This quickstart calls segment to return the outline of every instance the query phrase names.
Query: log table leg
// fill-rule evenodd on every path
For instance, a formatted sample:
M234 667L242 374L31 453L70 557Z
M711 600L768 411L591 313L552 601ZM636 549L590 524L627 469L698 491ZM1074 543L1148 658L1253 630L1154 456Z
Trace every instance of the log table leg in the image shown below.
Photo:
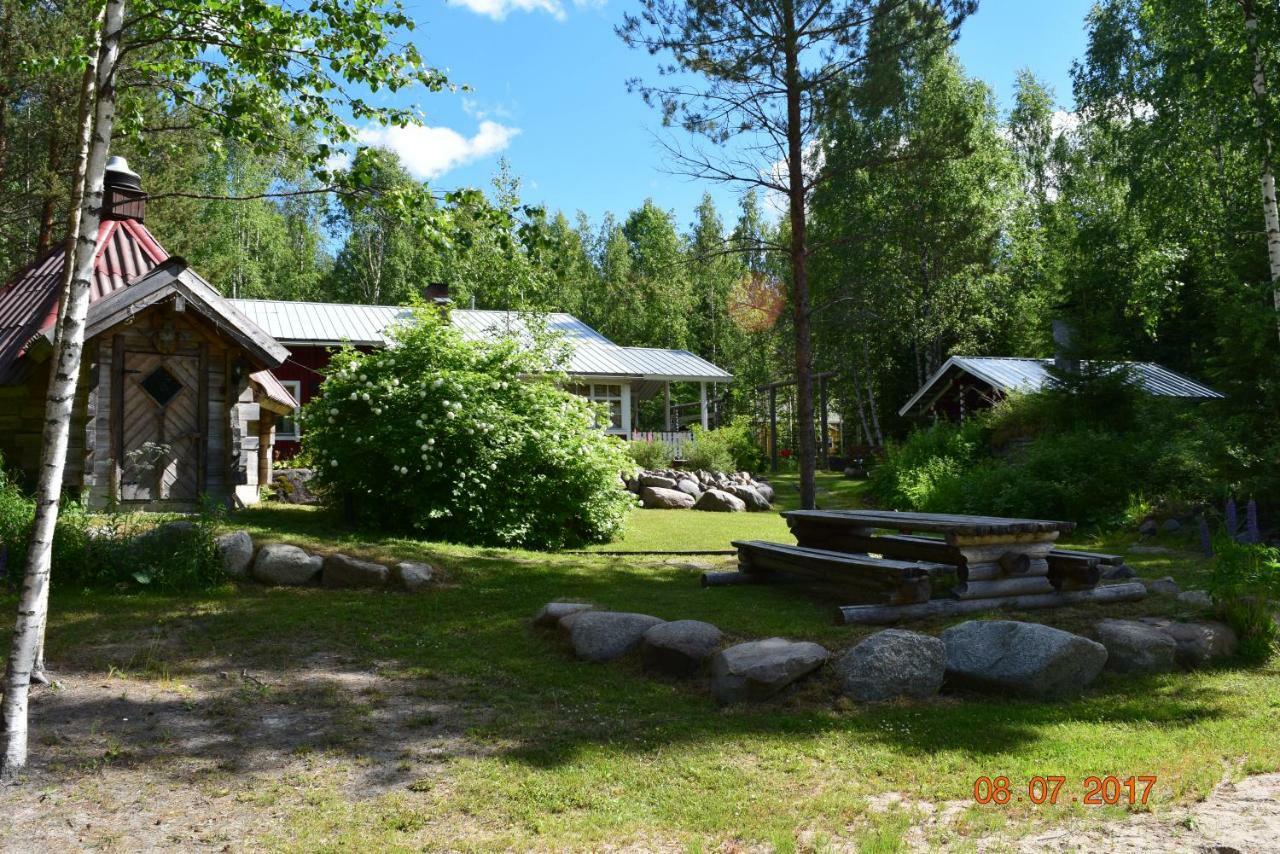
M964 558L958 569L959 584L951 591L959 599L991 598L1053 592L1055 588L1049 578L1048 556L1058 536L1058 531L1030 534L970 535L948 535L947 542Z

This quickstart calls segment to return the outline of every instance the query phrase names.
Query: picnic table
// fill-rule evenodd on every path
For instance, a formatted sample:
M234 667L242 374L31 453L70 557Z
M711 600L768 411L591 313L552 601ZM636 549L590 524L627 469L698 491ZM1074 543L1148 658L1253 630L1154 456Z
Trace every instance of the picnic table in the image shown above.
M1072 531L1075 523L1051 520L875 510L801 510L782 513L801 547L952 564L957 567L957 583L950 592L958 600L1050 593L1062 587L1058 578L1051 580L1049 557L1060 534ZM1092 561L1090 573L1095 584L1097 561ZM900 536L927 533L941 537ZM891 530L900 535L876 533ZM1064 563L1081 562L1069 557Z

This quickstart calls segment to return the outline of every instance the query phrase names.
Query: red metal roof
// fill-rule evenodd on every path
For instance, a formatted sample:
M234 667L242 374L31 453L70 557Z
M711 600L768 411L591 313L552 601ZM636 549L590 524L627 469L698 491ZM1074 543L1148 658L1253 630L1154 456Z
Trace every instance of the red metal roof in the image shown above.
M55 323L58 309L58 292L63 270L63 250L60 246L19 273L0 293L0 385L18 382L25 376L24 353L34 337ZM91 304L126 286L152 270L169 256L143 224L131 219L104 220L99 227L90 300Z

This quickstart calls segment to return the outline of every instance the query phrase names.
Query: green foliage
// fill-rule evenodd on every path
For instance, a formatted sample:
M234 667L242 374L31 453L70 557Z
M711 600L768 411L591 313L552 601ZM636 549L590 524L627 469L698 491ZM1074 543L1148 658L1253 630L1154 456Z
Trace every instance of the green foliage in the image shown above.
M1252 661L1266 661L1275 649L1280 636L1280 629L1277 625L1276 614L1280 606L1280 550L1265 545L1238 543L1226 535L1215 539L1209 591L1223 611L1226 620L1236 632L1240 642L1239 653L1242 658Z
M348 348L334 356L322 393L303 409L304 441L317 465L317 478L329 500L346 511L362 526L448 541L542 549L573 547L609 539L619 528L632 500L622 487L619 474L635 469L621 443L594 427L604 415L602 409L560 388L554 372L549 341L530 347L510 336L491 342L469 342L436 311L425 308L396 331L393 347L367 354Z
M674 460L674 449L671 444L660 440L634 440L627 443L627 449L631 458L638 467L647 470L659 470L669 468Z
M736 462L730 444L730 437L720 430L705 430L697 426L693 426L693 441L687 445L686 456L686 464L691 469L724 472L736 471Z
M1211 499L1219 492L1229 444L1205 413L1190 412L1152 400L1140 400L1137 414L1126 429L1084 421L1062 411L1073 409L1069 396L1030 395L1010 400L961 426L946 422L912 432L905 441L888 446L883 461L870 472L871 492L883 506L912 510L1058 518L1083 524L1104 525L1122 522L1137 503L1182 504Z
M68 502L63 505L55 528L52 563L52 584L61 588L133 591L144 589L171 591L208 589L226 580L213 538L221 512L212 508L177 525L157 525L158 517L120 514L100 515L89 513L78 503ZM4 578L14 585L22 575L35 504L0 470L0 551L4 556Z
M721 470L760 472L765 466L765 455L756 440L755 426L752 417L745 415L740 415L732 418L729 423L708 431L703 431L699 428L695 429L694 452L700 444L709 456L713 455L723 460L726 456L731 461L728 468L715 468ZM714 468L707 466L695 466L699 468Z

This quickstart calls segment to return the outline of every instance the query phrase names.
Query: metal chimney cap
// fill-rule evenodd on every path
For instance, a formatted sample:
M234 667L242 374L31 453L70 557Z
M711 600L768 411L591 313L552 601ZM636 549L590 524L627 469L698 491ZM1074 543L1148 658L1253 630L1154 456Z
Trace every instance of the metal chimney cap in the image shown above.
M122 156L114 155L109 157L105 166L106 182L109 185L141 190L141 179L139 175L131 170L126 159Z

